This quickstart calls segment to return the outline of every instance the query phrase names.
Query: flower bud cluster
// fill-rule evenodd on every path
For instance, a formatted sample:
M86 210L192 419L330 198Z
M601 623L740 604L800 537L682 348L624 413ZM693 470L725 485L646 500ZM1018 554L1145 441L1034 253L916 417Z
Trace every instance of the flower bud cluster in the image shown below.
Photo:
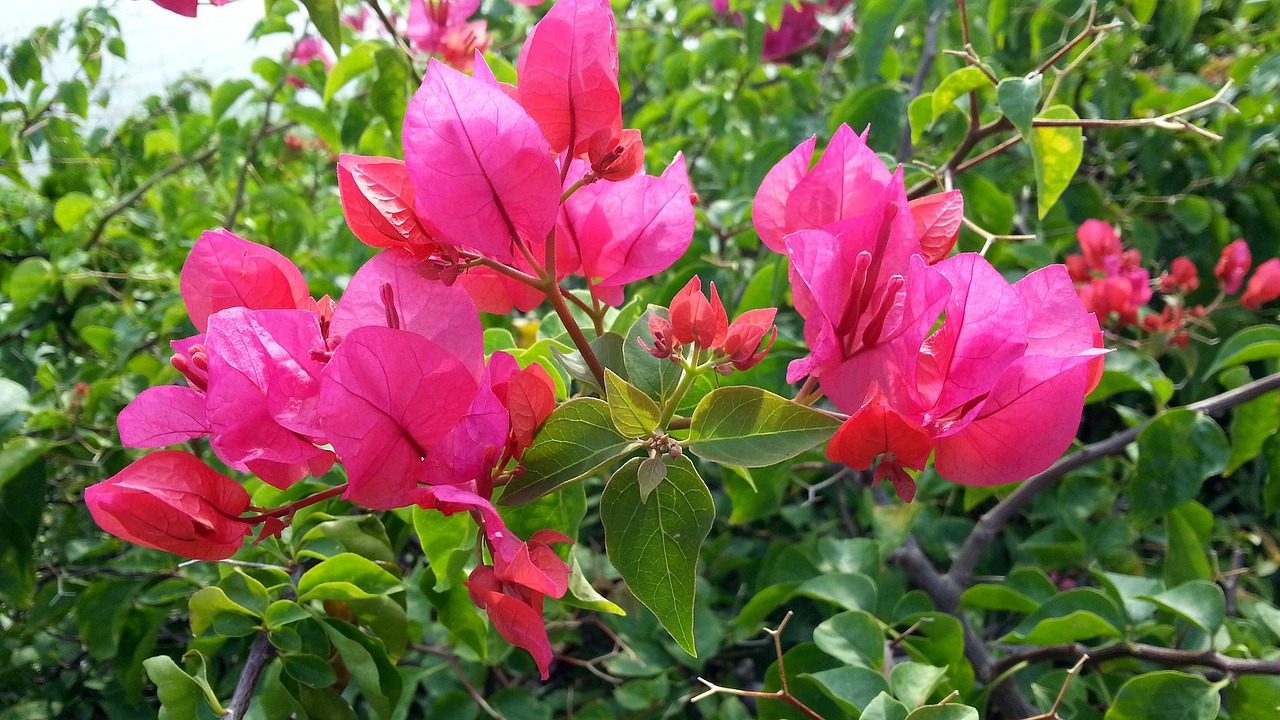
M742 313L731 325L715 285L711 283L710 298L702 293L700 277L694 276L670 303L669 320L656 315L650 315L649 328L654 338L654 346L638 341L654 357L679 361L688 346L711 351L711 365L719 374L728 375L735 370L744 371L756 366L767 354L777 337L777 329L773 322L777 311L773 308L752 310Z

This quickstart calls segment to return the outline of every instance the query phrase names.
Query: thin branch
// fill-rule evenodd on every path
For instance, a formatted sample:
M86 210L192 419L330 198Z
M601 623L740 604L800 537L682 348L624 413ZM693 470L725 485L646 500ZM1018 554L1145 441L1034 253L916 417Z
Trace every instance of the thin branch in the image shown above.
M938 26L945 12L940 8L929 16L925 30L921 55L916 71L910 83L907 102L909 103L920 95L926 78L931 69L937 53L937 42ZM909 123L904 127L900 137L898 157L900 162L905 163L910 157L913 151L911 127Z
M109 222L123 212L131 207L149 190L162 180L175 174L192 165L201 163L213 157L219 149L215 146L207 149L190 158L183 158L175 162L148 178L110 207L98 218L86 244L91 246L100 241Z
M243 666L231 699L227 706L228 713L224 716L225 720L243 720L248 710L262 671L267 663L275 653L274 647L270 642L266 631L257 635L250 647L249 653ZM295 587L306 568L301 562L290 573L292 582ZM294 595L290 586L284 594L288 600Z
M776 629L763 629L766 633L772 637L776 655L776 664L778 669L780 689L773 692L744 690L719 686L701 677L696 678L708 689L693 697L691 702L695 703L717 694L722 694L759 699L771 699L786 702L811 720L824 720L824 718L789 692L785 670L780 636L793 613L789 611Z
M1101 26L1095 25L1097 9L1096 0L1090 4L1090 9L1085 29L1037 67L1033 74L1042 74L1051 68L1062 58L1078 45L1093 35L1116 26L1116 22Z
M1084 664L1089 658L1089 654L1084 654L1079 659L1074 666L1070 669L1054 702L1050 709L1047 712L1025 720L1062 720L1058 713L1058 711L1072 682L1078 675Z
M487 703L484 697L470 681L457 656L453 653L443 649L436 648L421 644L412 644L411 648L416 651L442 658L452 666L461 683L474 702L487 714L496 720L505 720L504 715Z
M904 569L915 586L928 594L940 610L956 617L961 623L964 633L964 651L971 664L978 679L984 683L991 683L1002 675L995 671L995 663L985 643L972 629L962 615L957 613L961 592L960 587L948 578L940 574L926 556L914 536L909 536L904 544L891 555L890 559ZM1026 718L1036 714L1037 710L1021 693L1008 677L992 688L992 698L1001 707L1003 716L1014 718Z
M1202 651L1190 651L1138 643L1123 643L1097 648L1092 648L1076 643L1031 648L1002 657L994 663L993 670L998 673L1024 662L1059 661L1065 662L1075 660L1095 667L1111 660L1129 658L1150 662L1169 667L1195 667L1216 670L1233 675L1280 675L1280 661L1236 658L1212 650Z
M407 40L402 36L393 23L383 10L378 0L366 0L367 4L373 11L395 42L405 55L410 75L415 81L415 88L421 85L423 80L414 63L415 55Z
M289 75L286 66L288 59L286 55L285 62L281 64L279 77L267 97L263 111L263 122L251 139L245 151L245 158L237 178L237 183L231 210L223 224L223 229L232 230L244 203L248 176L249 171L256 159L258 147L261 142L266 136L270 127L270 113L275 103L276 97L282 89Z
M1057 461L1051 467L1027 480L983 516L971 532L956 556L946 575L947 580L959 586L967 585L973 571L982 555L1001 529L1007 523L1042 490L1064 475L1093 461L1120 452L1137 438L1140 432L1152 422L1154 418L1105 440L1094 443ZM1184 406L1188 410L1216 415L1280 387L1280 372L1260 379L1219 395Z

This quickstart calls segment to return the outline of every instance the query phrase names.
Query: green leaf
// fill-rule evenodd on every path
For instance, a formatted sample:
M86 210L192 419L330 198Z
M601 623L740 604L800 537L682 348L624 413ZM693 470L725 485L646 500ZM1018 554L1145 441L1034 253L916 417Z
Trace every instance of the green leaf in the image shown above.
M219 716L227 714L227 710L221 705L207 680L203 656L194 651L186 655L199 665L195 676L189 675L168 656L159 656L146 659L142 664L148 676L157 688L157 694L161 703L160 720L189 720L200 716L199 709L203 701Z
M1198 503L1191 501L1170 510L1166 516L1166 531L1168 538L1168 547L1165 557L1163 577L1167 585L1174 586L1193 580L1211 580L1215 574L1209 558L1212 551L1210 545L1214 521L1213 513Z
M375 65L375 52L381 48L380 44L370 41L359 44L338 60L329 71L323 93L323 100L326 105L330 103L335 93L348 83L360 75L372 69Z
M645 350L640 341L651 347L654 345L654 338L649 329L649 317L655 315L666 319L667 313L666 309L651 307L632 324L625 337L622 348L624 366L629 382L649 396L663 402L673 393L680 380L682 372L680 365L667 359L658 359Z
M1084 143L1081 127L1035 127L1029 139L1033 159L1036 179L1039 218L1043 219L1069 185L1083 158ZM1041 115L1042 119L1074 120L1079 118L1069 106L1058 105L1047 108Z
M909 708L916 708L922 705L946 676L945 668L914 662L896 664L890 672L890 683L893 694Z
M605 369L606 396L611 418L614 426L624 437L638 438L650 435L657 429L661 414L661 410L657 404L640 390L628 383L611 370Z
M298 597L300 602L316 599L354 600L378 597L404 589L400 579L379 564L353 553L343 553L323 561L305 572L298 582Z
M1086 398L1086 404L1097 403L1117 393L1129 390L1141 390L1147 392L1161 406L1169 401L1174 391L1174 382L1165 375L1157 362L1150 357L1124 348L1120 348L1108 353L1104 362L1104 373L1098 386Z
M918 144L924 132L933 119L932 102L932 93L923 93L911 101L908 107L908 119L911 131L911 139L913 144Z
M841 422L827 414L790 401L761 389L747 386L734 386L713 390L699 403L693 414L689 448L705 460L744 467L760 467L775 464L795 456L830 438Z
M859 720L905 720L908 714L908 708L886 692L880 694L875 698L863 710Z
M591 584L584 574L581 567L576 553L571 553L571 569L568 586L568 594L560 600L572 606L622 616L626 616L625 610L601 595Z
M389 718L399 699L402 689L401 676L393 664L380 640L369 636L350 623L331 618L324 621L323 626L331 641L369 704L381 718Z
M68 111L87 119L89 107L88 87L83 82L76 80L72 80L58 83L57 97L65 106Z
M310 613L294 601L282 599L273 602L267 609L263 617L265 624L273 630L311 617Z
M865 667L854 666L829 669L805 675L813 680L834 700L849 712L856 714L866 707L878 696L889 691L889 684L880 673Z
M1033 136L1033 118L1040 101L1042 90L1042 75L1036 73L1031 78L1021 77L1003 78L997 86L997 97L1001 110L1024 139Z
M301 0L302 4L307 8L309 17L319 33L328 43L332 48L337 56L342 57L340 8L338 0Z
M1002 641L1028 644L1047 645L1071 642L1093 638L1112 638L1121 636L1121 630L1125 625L1124 615L1111 599L1102 592L1092 588L1080 588L1064 592L1047 601L1036 611L1023 620Z
M327 144L330 151L336 153L340 151L341 147L340 132L334 121L324 109L294 104L290 104L285 107L283 115L287 119L295 121L307 126L322 140Z
M1212 720L1217 717L1220 704L1219 687L1200 676L1176 671L1157 671L1136 676L1126 682L1120 689L1113 703L1104 716L1104 720Z
M1230 452L1229 444L1220 427L1206 415L1185 409L1175 409L1158 416L1140 432L1137 439L1138 459L1134 479L1129 489L1133 513L1139 518L1150 519L1196 497L1205 479L1222 471L1226 466Z
M919 707L906 716L906 720L976 720L980 717L977 709L969 706L952 703L937 705L930 705Z
M499 501L502 505L515 505L530 502L567 484L588 476L607 464L632 452L638 445L617 432L613 425L608 404L596 398L575 398L559 406L544 423L522 458L523 474L516 475L506 487Z
M667 472L666 464L661 457L650 457L642 460L637 472L638 478L641 502L646 502L649 495L665 479Z
M462 577L463 570L471 554L475 539L475 525L468 514L462 513L446 516L435 510L425 510L415 506L412 510L412 522L435 579L434 589L438 592L448 590L455 580Z
M711 529L715 514L711 494L687 457L678 457L669 462L667 479L655 489L647 502L641 502L638 473L640 459L631 459L608 480L600 501L600 515L605 529L607 554L633 594L652 611L662 625L685 651L695 656L693 616L697 559L701 545Z
M16 437L0 446L0 489L24 470L42 457L53 446L49 442L29 437Z
M281 653L280 657L282 661L284 672L296 680L310 687L319 688L329 687L337 681L336 673L328 661L312 654L304 653Z
M39 256L22 260L11 272L5 284L9 298L17 308L22 309L45 297L58 287L59 276L53 265L46 259Z
M438 592L422 584L423 591L436 610L436 618L440 625L444 626L451 641L467 645L482 661L487 658L487 642L488 626L481 612L471 601L466 587L461 584L456 584L444 591Z
M818 625L813 632L813 639L816 645L829 655L851 666L862 666L877 670L882 666L884 657L884 633L880 625L872 615L863 611L846 611L829 618Z
M1226 466L1222 474L1228 476L1261 453L1268 438L1274 436L1280 428L1280 391L1273 391L1260 396L1233 409L1229 435L1231 443L1231 452Z
M232 601L220 587L206 587L193 594L188 602L192 632L197 637L213 626L218 617L225 614L232 614L256 620L260 615Z
M948 74L933 92L931 99L932 120L935 120L947 111L955 106L955 102L963 95L992 85L990 78L979 67L967 66Z
M177 138L173 131L166 129L157 129L144 134L144 157L148 158L177 153L180 146Z
M1204 372L1203 377L1207 379L1221 370L1259 360L1280 357L1280 327L1272 324L1264 324L1249 327L1236 333L1220 346L1213 362Z
M1035 611L1041 604L1018 591L1004 585L985 583L970 587L963 592L960 599L960 606L966 608L989 610L1003 610L1021 613L1029 613Z
M1192 623L1209 634L1215 633L1225 620L1225 596L1221 587L1215 583L1202 580L1193 580L1158 594L1138 597L1150 601Z
M237 99L246 92L252 89L254 85L252 81L245 79L234 79L222 82L210 95L210 114L214 120L220 119Z
M802 596L825 601L847 610L862 610L870 612L875 610L877 591L874 581L870 578L859 573L827 573L804 581L791 596Z

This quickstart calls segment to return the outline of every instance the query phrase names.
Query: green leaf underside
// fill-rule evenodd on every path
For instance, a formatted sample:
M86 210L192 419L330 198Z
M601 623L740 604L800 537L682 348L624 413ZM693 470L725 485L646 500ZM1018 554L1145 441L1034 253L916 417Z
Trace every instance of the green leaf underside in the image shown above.
M637 458L628 461L610 479L601 497L600 514L605 529L607 554L637 599L652 611L662 625L685 651L696 656L693 629L693 616L697 559L702 542L710 532L715 514L711 494L687 457L679 457L669 461L667 477L649 496L647 502L641 502L638 472L641 460Z

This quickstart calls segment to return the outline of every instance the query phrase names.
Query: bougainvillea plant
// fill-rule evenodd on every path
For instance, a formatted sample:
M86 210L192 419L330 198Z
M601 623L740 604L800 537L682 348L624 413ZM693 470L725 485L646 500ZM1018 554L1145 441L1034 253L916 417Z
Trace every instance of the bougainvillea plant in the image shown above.
M206 436L219 461L283 490L307 476L323 477L339 462L346 476L342 497L376 511L411 506L472 516L485 542L466 587L503 637L531 654L545 680L553 655L541 618L544 597L563 598L571 569L551 546L573 541L551 527L517 538L493 504L526 504L602 470L611 475L601 500L609 557L636 594L688 652L693 650L693 564L714 512L708 491L685 450L706 462L752 467L776 464L830 438L829 456L856 469L876 468L908 503L916 493L910 471L922 471L932 454L942 477L971 485L1008 484L1048 468L1074 438L1086 394L1100 374L1100 331L1061 265L1043 269L1010 286L979 254L948 255L959 229L960 196L909 203L901 169L891 172L851 128L841 127L815 164L812 138L771 170L756 199L756 221L765 244L791 259L789 280L811 355L792 363L786 380L804 383L797 402L745 385L706 391L688 416L679 414L696 382L748 369L764 358L775 335L774 309L752 311L730 322L714 284L707 299L696 276L665 308L647 308L627 326L612 308L627 306L627 286L671 267L691 244L695 199L680 155L660 176L644 174L640 134L622 127L614 12L597 0L560 0L530 34L519 55L517 85L498 83L478 51L471 77L433 60L404 120L404 158L345 156L338 163L344 213L355 236L382 251L355 272L341 298L312 298L299 269L272 249L217 230L198 240L182 270L182 298L199 335L173 342L173 362L186 383L146 390L120 414L121 439L130 447L165 447ZM231 557L257 526L257 542L286 530L290 516L254 508L238 484L184 451L163 449L88 490L86 499L101 527L133 542L203 560ZM497 314L545 304L555 309L572 343L557 355L577 384L566 398L541 364L499 350L486 355L479 309ZM685 562L655 579L650 568L674 555ZM662 527L668 513L688 528L677 534ZM1031 444L1021 430L1030 424L1043 428ZM824 394L835 408L813 407Z
M1237 719L1280 701L1280 687L1237 680L1280 671L1271 639L1280 626L1265 561L1252 577L1242 558L1275 556L1264 521L1280 508L1280 485L1258 468L1280 464L1280 334L1256 321L1280 295L1280 265L1247 223L1213 225L1213 246L1159 247L1146 216L1073 178L1085 155L1082 127L1119 135L1134 127L1223 143L1241 192L1269 176L1238 157L1274 142L1270 128L1186 119L1226 103L1231 84L1205 69L1202 83L1166 78L1137 104L1099 59L1123 21L1155 11L1125 2L1108 23L1091 2L1064 14L992 2L972 30L966 2L901 23L907 4L880 1L671 3L537 2L305 0L305 28L292 0L269 0L259 32L294 36L280 60L254 64L265 86L227 81L203 100L155 111L134 165L56 156L57 163L102 166L93 198L56 173L44 192L66 191L44 223L0 223L25 239L53 232L51 257L5 248L0 330L48 349L53 331L26 333L28 315L88 342L99 361L127 337L115 379L61 383L73 430L33 412L24 438L0 441L0 579L15 578L13 545L39 546L41 594L0 589L18 610L0 610L0 630L44 636L0 663L0 678L31 657L41 679L83 674L60 691L65 699L112 673L101 704L117 717L150 703L143 676L156 686L162 717L405 717L482 711L495 718L671 716L679 708L703 717L944 718L1145 718L1170 696L1206 720L1222 705ZM112 538L26 541L19 495L44 496L22 473L64 445L79 455L55 514L74 530L88 513ZM0 171L13 178L10 151L65 121L6 99ZM1163 188L1178 221L1210 225L1193 185ZM1275 62L1256 58L1259 78L1241 97L1265 120ZM15 86L43 92L30 59L0 47ZM103 270L125 256L147 266L161 244L172 276ZM114 293L92 305L79 294L86 276ZM251 88L260 125L230 107ZM50 362L30 371L46 388L60 388ZM1209 415L1234 408L1230 443ZM195 1L154 0L175 13L195 16ZM772 648L749 639L773 616ZM1220 154L1199 147L1193 176ZM1125 107L1141 118L1085 117ZM1266 197L1237 203L1269 217ZM178 206L184 222L151 220ZM1252 324L1223 342L1217 330ZM60 84L57 108L77 98Z

